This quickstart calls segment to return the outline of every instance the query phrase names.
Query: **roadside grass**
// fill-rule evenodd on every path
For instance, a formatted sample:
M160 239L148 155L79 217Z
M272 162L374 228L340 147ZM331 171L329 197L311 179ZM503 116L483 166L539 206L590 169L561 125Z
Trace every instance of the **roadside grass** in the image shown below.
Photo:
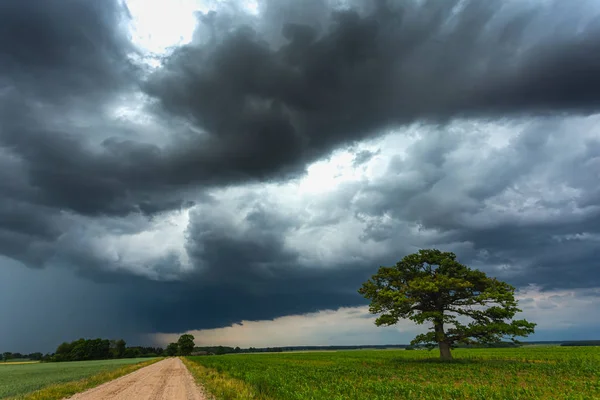
M12 359L4 360L0 359L0 365L14 364L27 363L34 363L41 362L38 360L33 360L29 358L10 358Z
M21 365L6 365L0 367L0 399L21 400L59 400L94 387L159 361L162 358L139 358L133 359L105 360L53 363L41 363Z
M516 399L558 399L571 400L600 399L600 347L536 347L509 349L458 349L453 352L455 361L443 362L436 358L436 351L375 350L302 353L249 354L189 357L185 362L194 375L217 400L250 399L270 400L341 399L389 400L394 399L462 399L493 400Z
M205 390L206 394L212 396L213 399L240 400L248 399L265 400L272 400L264 395L259 395L252 386L239 379L236 379L220 373L216 370L207 368L198 363L191 360L186 357L181 357L184 364L198 383L200 383Z
M0 366L5 365L16 365L29 364L33 364L40 363L40 361L30 360L7 360L9 361L4 361L0 362Z

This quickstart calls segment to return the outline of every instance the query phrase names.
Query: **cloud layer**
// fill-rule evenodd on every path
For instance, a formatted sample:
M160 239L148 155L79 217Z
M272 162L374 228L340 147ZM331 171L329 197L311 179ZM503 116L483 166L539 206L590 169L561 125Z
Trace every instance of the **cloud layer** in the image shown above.
M421 247L438 247L457 252L459 259L523 288L535 283L542 290L586 290L599 287L598 256L600 193L597 188L600 168L600 79L598 7L592 1L566 6L562 2L436 1L326 2L262 1L254 11L239 2L225 2L199 15L194 39L156 58L131 42L129 27L136 17L119 1L68 0L43 2L8 0L0 6L0 254L6 264L35 268L102 290L83 302L92 306L105 297L114 299L104 312L117 314L106 330L133 336L225 327L237 322L262 320L365 304L355 290L379 265L390 264ZM84 317L77 317L64 332L89 332Z

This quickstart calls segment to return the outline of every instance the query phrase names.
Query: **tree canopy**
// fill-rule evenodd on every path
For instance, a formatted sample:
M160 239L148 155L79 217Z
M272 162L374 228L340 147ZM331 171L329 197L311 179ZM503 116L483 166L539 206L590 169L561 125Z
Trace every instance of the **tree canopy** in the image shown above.
M194 342L194 336L189 334L185 334L180 336L177 343L179 351L179 354L185 356L190 355L193 350L195 345Z
M524 337L534 332L535 324L524 320L511 320L520 310L514 296L515 288L507 283L487 276L484 272L470 268L458 262L454 253L431 249L420 250L416 253L406 256L393 267L383 267L359 288L359 293L371 301L369 309L371 313L379 315L375 322L377 326L387 326L396 324L400 319L410 319L418 324L431 323L429 331L419 335L412 341L411 345L439 346L441 359L452 359L451 349L459 344L496 343L508 338L517 343L516 337Z
M177 355L179 350L178 348L178 344L173 342L168 344L165 350L166 355L169 356L173 356Z
M95 360L125 358L150 357L154 357L162 355L163 349L159 347L141 347L143 346L128 347L123 339L116 340L100 339L102 338L92 339L86 339L82 338L72 342L64 342L57 347L55 354L42 358L46 361L72 361Z

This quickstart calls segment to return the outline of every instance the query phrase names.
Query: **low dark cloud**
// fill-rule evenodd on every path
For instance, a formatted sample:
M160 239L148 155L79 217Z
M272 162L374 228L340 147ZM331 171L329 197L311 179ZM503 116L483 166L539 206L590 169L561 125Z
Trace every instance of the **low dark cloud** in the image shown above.
M33 95L39 101L69 101L74 97L87 101L99 94L128 84L133 77L132 65L127 62L127 53L133 49L128 40L125 29L128 18L126 7L115 0L103 2L93 2L85 0L50 0L41 2L36 0L10 1L0 4L0 41L2 74L0 80L4 90L14 90L23 95Z
M0 8L0 254L27 266L47 269L23 272L12 290L30 280L34 288L45 285L30 274L52 275L49 282L65 289L71 283L94 293L83 303L91 306L110 299L98 312L108 323L101 329L78 309L64 332L122 334L140 340L142 332L171 332L223 326L247 319L264 319L364 303L355 290L379 265L389 265L416 248L436 246L456 251L460 258L521 287L533 282L545 289L599 287L597 256L600 196L596 186L600 147L595 116L600 105L600 27L595 18L600 12L591 2L564 7L560 1L531 5L493 1L459 1L349 2L346 9L333 9L327 1L262 1L259 16L250 16L232 2L212 13L202 14L192 43L174 49L155 70L143 63L146 53L132 45L127 28L132 16L121 1L66 0L6 0ZM353 155L352 166L365 171L379 163L387 163L384 173L322 189L322 194L304 196L285 189L305 174L307 165L348 147ZM495 148L488 143L490 131L518 131L506 145ZM392 133L411 145L384 142L363 149L362 142ZM57 315L74 297L59 294L51 315Z
M504 10L501 2L464 1L381 2L369 12L361 14L353 10L333 12L327 25L318 30L310 20L290 24L280 21L281 33L286 40L276 49L259 27L240 26L217 15L201 18L201 22L211 25L211 37L207 44L183 46L166 59L165 66L151 76L144 86L146 92L157 99L167 112L187 119L207 134L196 156L198 174L207 169L250 178L263 178L292 169L300 170L307 161L323 156L336 147L379 133L384 129L420 120L441 121L458 116L495 117L519 114L535 115L556 112L586 113L597 109L599 104L597 75L600 65L593 55L600 45L598 25L589 22L578 34L557 29L561 17L525 9ZM547 18L543 37L535 39L540 18ZM268 3L267 11L273 8L283 13L287 3ZM217 155L214 159L205 156L204 151Z

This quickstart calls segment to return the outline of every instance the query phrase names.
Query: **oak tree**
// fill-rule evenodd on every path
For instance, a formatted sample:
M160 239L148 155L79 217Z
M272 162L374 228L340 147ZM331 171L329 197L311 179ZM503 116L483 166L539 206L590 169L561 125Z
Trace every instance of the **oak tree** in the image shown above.
M359 293L371 301L369 312L379 315L375 322L377 326L387 326L396 324L400 319L409 319L419 324L429 323L429 332L416 336L411 345L439 346L441 359L452 359L451 349L458 344L487 344L496 343L508 338L515 342L517 337L524 337L534 332L535 324L522 319L518 320L511 319L520 311L514 296L515 288L507 283L487 276L484 272L470 268L458 262L454 253L430 249L406 256L393 267L381 267L378 272L359 289Z

